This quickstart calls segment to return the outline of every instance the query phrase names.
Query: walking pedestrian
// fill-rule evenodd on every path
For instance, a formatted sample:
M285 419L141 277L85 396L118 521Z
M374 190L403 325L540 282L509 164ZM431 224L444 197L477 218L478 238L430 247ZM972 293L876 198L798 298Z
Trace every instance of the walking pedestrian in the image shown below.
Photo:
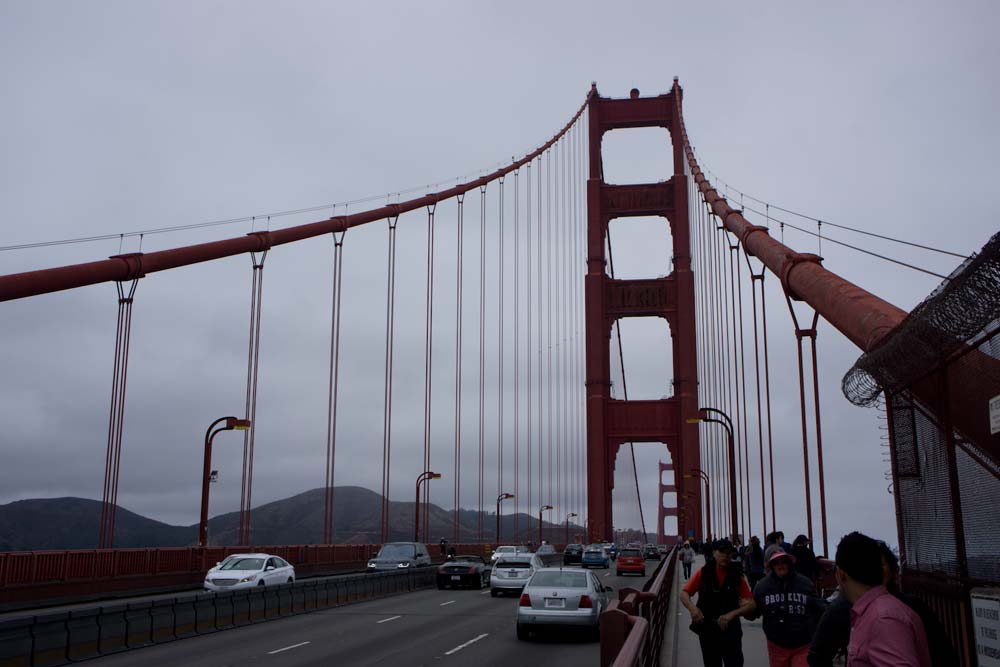
M441 556L446 556L446 551L447 541L443 536L439 542L439 552Z
M744 663L742 648L742 630L739 619L753 610L752 594L742 571L731 562L734 550L733 544L727 539L720 539L713 544L711 557L701 569L697 570L681 591L680 600L691 615L691 630L699 635L704 667L742 667ZM692 601L692 595L697 595L697 603Z
M778 537L779 533L775 531L768 534L765 538L765 544L763 548L764 552L764 560L766 564L776 550L783 550L781 546L778 542Z
M746 554L744 560L744 570L748 578L751 590L754 590L757 584L765 575L765 567L764 552L760 544L760 539L756 536L752 536L750 542L746 550Z
M793 569L794 557L782 551L775 551L769 560L770 572L753 590L755 608L763 615L763 630L766 637L770 667L807 667L807 656L813 629L825 605L816 595L813 582Z
M851 603L851 628L848 646L848 667L932 667L923 623L918 614L889 592L883 582L882 554L878 542L860 532L852 532L841 539L836 552L837 577L842 593Z
M689 543L684 543L681 549L680 556L679 555L683 568L683 574L686 581L691 577L692 564L694 560L694 552Z
M795 539L792 544L792 548L789 553L795 558L795 568L797 572L805 577L815 584L818 572L818 565L817 560L807 536L800 534Z

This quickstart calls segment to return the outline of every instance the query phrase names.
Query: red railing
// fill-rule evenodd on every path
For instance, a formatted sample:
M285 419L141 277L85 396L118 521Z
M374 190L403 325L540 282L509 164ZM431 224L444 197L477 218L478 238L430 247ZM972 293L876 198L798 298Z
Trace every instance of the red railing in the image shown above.
M377 554L380 544L337 544L333 545L271 545L248 547L185 547L133 549L0 552L0 607L23 606L27 603L63 602L73 599L161 592L199 586L207 570L229 554L255 552L269 553L283 558L295 566L298 575L317 575L362 569L369 558ZM458 552L489 556L490 545L480 544L453 545Z
M677 557L676 546L665 557L643 591L628 588L618 591L619 600L613 600L600 619L601 649L600 663L602 667L653 667L659 665L661 645L667 622Z

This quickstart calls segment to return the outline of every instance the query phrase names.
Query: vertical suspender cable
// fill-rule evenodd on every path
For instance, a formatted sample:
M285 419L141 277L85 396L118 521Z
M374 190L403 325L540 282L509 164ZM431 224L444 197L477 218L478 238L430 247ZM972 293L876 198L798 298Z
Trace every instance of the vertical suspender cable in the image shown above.
M335 465L337 422L337 406L339 391L339 365L342 277L342 254L345 231L333 232L334 248L332 275L330 358L328 393L326 477L324 515L324 544L334 544L334 524Z
M553 384L550 390L550 404L549 409L552 414L552 426L555 464L554 468L555 488L554 502L555 512L563 512L561 465L562 466L561 448L559 388L560 361L559 338L560 334L561 288L561 252L556 246L560 241L560 220L562 215L561 180L564 168L560 141L555 144L552 149L555 159L555 166L553 182L554 194L554 215L550 222L551 226L550 241L551 245L554 284L550 284L551 297L554 301L554 307L550 307L550 311L554 311L554 334L551 339L550 348L550 368L554 368L554 373L550 373L550 380Z
M818 370L816 339L817 331L814 323L812 336L810 338L812 358L813 388L814 409L817 449L818 481L819 485L821 524L823 535L823 554L829 554L826 515L825 488L825 480L822 449L821 422L819 395Z
M425 336L425 371L424 394L424 430L423 471L431 471L432 385L433 375L433 307L434 285L434 224L436 207L436 203L427 206L428 225L427 230L427 259ZM423 507L423 541L428 542L429 530L430 480L426 480L425 485L425 501Z
M759 280L763 292L765 272L762 267L760 275L754 271L747 253L743 253L751 278L750 284L752 297L754 358L756 386L758 433L760 476L760 486L762 529L763 536L768 534L765 471L763 443L763 417L762 406L759 343L757 309L757 284Z
M386 332L384 394L383 443L382 472L382 504L380 522L380 541L384 544L390 540L390 509L389 496L390 486L392 395L393 370L394 330L395 272L396 264L396 230L398 222L398 215L388 218L388 238Z
M479 297L479 389L478 432L478 510L477 533L479 542L483 543L483 522L484 500L483 488L484 482L485 442L485 312L486 244L486 185L481 185L480 190L480 268Z
M546 504L552 505L554 500L553 491L553 423L552 417L553 405L552 395L553 391L552 374L552 328L553 292L552 281L553 251L552 228L553 224L552 215L553 209L552 200L553 152L550 148L549 153L549 168L546 172L546 288L547 315L546 320L546 451L547 485Z
M526 364L527 368L526 395L527 420L526 425L526 463L527 470L526 485L527 493L526 506L530 515L532 504L532 420L533 416L532 407L532 363L533 359L532 350L532 272L531 259L532 255L531 216L532 211L531 194L531 161L527 164L526 183L526 315L527 324L526 339Z
M240 532L239 541L241 545L250 545L253 470L256 423L256 410L262 295L262 272L267 253L265 249L258 257L258 253L251 253L253 269L251 308L251 325L248 360L246 417L250 422L250 428L244 432L244 463L242 487Z
M519 541L519 518L521 500L519 486L520 412L520 383L519 368L520 360L519 356L520 348L520 309L519 298L520 282L519 277L520 265L519 261L520 247L519 220L519 170L514 170L514 214L513 218L514 232L514 380L514 494L515 507L514 518L514 541Z
M733 298L732 302L734 345L734 368L738 367L738 376L734 378L737 399L735 429L739 430L742 424L742 444L740 456L742 460L741 475L742 492L741 497L742 524L745 540L752 534L752 516L750 510L749 465L746 424L748 419L746 402L745 366L741 275L738 255L740 250L738 241L730 246L730 281ZM739 402L742 394L742 404Z
M457 198L457 221L456 225L457 249L456 292L456 335L455 358L456 375L455 380L455 423L454 446L454 496L453 543L460 543L461 451L462 404L462 337L463 332L462 319L463 291L463 232L464 194L459 194Z
M539 164L536 176L537 182L537 272L538 282L537 293L538 315L538 384L537 408L538 416L537 430L538 460L537 472L538 476L538 504L543 504L544 459L543 455L544 451L543 430L544 417L542 408L543 400L543 300L544 295L542 274L543 235L542 237L543 222L542 213L543 209L542 200L542 166L545 153L539 156Z
M498 400L497 445L497 495L504 493L503 482L503 439L504 415L503 411L504 401L504 338L503 334L504 296L504 248L505 242L504 219L504 179L502 176L499 180L499 215L498 238L498 320L497 324L498 338L498 359L497 396Z
M731 335L732 349L732 365L728 368L730 388L731 409L735 410L735 418L733 422L736 455L738 464L736 469L739 500L739 515L738 525L746 535L746 508L744 502L742 440L740 428L741 420L740 405L739 360L738 345L740 341L737 327L734 258L734 253L738 245L734 245L729 242L728 232L722 229L721 236L729 252L727 254L729 261L724 267L729 283L728 304L731 328L727 328L727 336ZM734 413L730 412L731 418Z

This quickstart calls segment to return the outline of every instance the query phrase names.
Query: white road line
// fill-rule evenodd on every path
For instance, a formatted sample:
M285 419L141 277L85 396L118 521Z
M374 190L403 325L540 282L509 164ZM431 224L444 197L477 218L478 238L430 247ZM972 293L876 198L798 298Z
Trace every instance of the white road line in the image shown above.
M486 637L487 637L489 633L483 633L472 639L444 653L444 655L451 655Z
M485 595L490 593L492 591L488 590L487 590L480 592L480 595Z
M289 650L297 648L305 645L310 644L310 641L305 641L300 643L277 649L273 651L268 652L268 655L271 655L283 652Z
M611 575L611 573L609 572L603 575L606 577L612 576Z
M397 615L395 616L389 617L378 621L375 623L380 624L398 619L402 617L401 615Z
M455 600L451 600L440 604L439 606L444 606L452 604L456 602Z

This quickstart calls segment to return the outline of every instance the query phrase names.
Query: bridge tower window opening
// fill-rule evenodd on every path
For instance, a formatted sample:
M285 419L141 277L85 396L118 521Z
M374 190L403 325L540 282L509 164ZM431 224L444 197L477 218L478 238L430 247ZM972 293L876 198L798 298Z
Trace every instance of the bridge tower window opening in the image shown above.
M618 448L614 463L614 488L612 489L613 525L616 530L634 531L636 540L644 527L650 538L641 541L654 541L657 531L659 493L660 486L657 472L660 461L670 461L671 457L667 444L662 442L636 442L634 443L622 443ZM638 472L638 491L633 471L632 450L635 454L635 468ZM640 501L642 511L640 516Z
M668 179L674 172L672 145L669 131L663 127L643 127L639 128L615 129L606 132L603 137L601 148L604 182L612 185L644 183L656 183Z
M619 319L611 326L610 339L612 398L623 400L658 400L672 397L674 393L673 378L674 371L673 354L674 342L667 321L659 317L633 317Z
M608 223L607 239L608 263L605 270L609 277L626 280L660 278L669 276L673 270L673 239L669 223L666 218L659 216L634 216L636 217L614 218Z

